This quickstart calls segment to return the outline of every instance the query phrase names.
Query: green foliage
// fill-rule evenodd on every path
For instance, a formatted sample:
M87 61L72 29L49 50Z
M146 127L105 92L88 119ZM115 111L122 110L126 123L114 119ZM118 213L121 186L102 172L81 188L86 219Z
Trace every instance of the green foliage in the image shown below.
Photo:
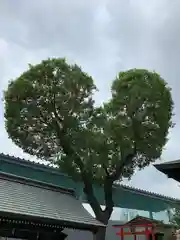
M12 141L26 152L39 158L47 160L55 161L63 171L75 178L83 178L81 173L86 173L89 181L96 181L102 185L107 177L111 178L112 182L125 176L129 177L133 174L135 167L143 168L160 157L163 148L167 140L168 131L172 124L171 120L173 107L173 103L170 90L165 82L157 73L144 70L133 69L119 74L112 84L112 96L111 100L98 107L94 104L93 95L96 88L92 78L85 73L76 65L70 65L63 59L49 59L34 66L30 66L28 71L24 72L21 76L13 81L11 81L5 94L5 109L6 129Z
M180 208L176 208L172 216L172 218L171 222L176 225L180 227Z

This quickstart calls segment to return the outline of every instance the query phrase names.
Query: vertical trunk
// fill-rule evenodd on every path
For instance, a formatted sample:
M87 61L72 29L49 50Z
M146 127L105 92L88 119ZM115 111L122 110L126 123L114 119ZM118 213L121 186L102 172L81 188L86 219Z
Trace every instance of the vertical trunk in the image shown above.
M85 174L83 175L84 187L84 192L86 195L87 199L95 214L97 220L104 224L106 227L113 210L114 205L113 200L112 194L113 188L112 190L113 180L112 181L111 177L107 176L104 183L104 187L105 203L105 208L103 211L102 209L95 195L94 196L93 186L91 181L89 181L89 176ZM99 228L97 233L95 237L96 240L105 240L106 234L106 228Z
M110 217L112 212L112 208L111 211L108 207L106 210L102 211L100 215L96 216L96 219L101 222L105 225L106 225L106 228L99 228L97 233L96 234L95 240L105 240L106 238L106 233L107 227L109 220Z
M94 240L105 240L106 236L106 228L99 228L99 229L95 236Z

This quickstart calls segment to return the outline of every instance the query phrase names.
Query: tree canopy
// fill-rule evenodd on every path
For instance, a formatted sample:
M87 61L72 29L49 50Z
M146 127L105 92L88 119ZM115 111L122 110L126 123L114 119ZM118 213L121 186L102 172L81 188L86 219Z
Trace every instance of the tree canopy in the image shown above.
M28 70L23 73L20 77L10 82L8 88L5 92L5 119L6 129L13 142L27 153L52 162L57 164L62 170L75 179L79 179L83 181L85 186L84 190L97 218L102 221L104 221L103 213L109 218L113 208L112 185L114 181L131 176L136 168L143 168L160 157L164 146L166 144L169 128L173 125L171 120L173 109L173 102L171 96L171 91L166 82L161 78L159 74L143 69L133 69L119 73L113 82L111 90L112 98L100 106L95 105L94 94L97 89L91 76L81 70L78 65L69 65L65 59L48 59L36 65L30 65ZM93 194L92 185L93 181L104 186L106 208L103 212Z

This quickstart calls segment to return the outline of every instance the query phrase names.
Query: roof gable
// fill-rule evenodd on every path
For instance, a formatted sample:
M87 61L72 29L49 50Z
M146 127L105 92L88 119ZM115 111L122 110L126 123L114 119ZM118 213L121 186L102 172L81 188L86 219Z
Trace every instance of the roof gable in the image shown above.
M123 226L121 227L135 226L142 225L140 226L146 225L161 224L164 222L157 220L141 216L139 216L137 215L136 217L125 223L121 224L117 223L118 224L113 224L113 226Z
M128 225L133 226L138 225L142 225L151 224L149 225L153 224L151 225L156 224L162 224L162 221L160 221L153 219L141 216L137 216L131 220L124 225Z

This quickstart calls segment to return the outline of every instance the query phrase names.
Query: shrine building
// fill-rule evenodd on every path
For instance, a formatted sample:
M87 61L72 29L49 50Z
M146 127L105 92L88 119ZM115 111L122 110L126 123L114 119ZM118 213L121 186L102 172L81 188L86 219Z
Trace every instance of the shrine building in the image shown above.
M56 168L14 157L8 155L0 154L0 239L45 239L65 239L69 240L78 239L92 240L96 234L97 229L107 227L98 221L84 208L83 204L87 203L86 197L83 192L83 183L79 182L75 182L69 177L61 172ZM156 213L165 211L168 215L168 210L180 205L180 200L134 188L123 185L115 184L113 190L113 199L116 207L122 209L133 209L137 211L145 211L148 215L149 219L153 219ZM115 221L110 221L107 230L107 240L118 240L120 237L115 226L122 226L128 221L122 220L125 222ZM99 202L103 205L104 201L103 190L100 186L94 184L94 191ZM147 229L144 229L145 233L147 233ZM120 240L123 240L122 235Z

